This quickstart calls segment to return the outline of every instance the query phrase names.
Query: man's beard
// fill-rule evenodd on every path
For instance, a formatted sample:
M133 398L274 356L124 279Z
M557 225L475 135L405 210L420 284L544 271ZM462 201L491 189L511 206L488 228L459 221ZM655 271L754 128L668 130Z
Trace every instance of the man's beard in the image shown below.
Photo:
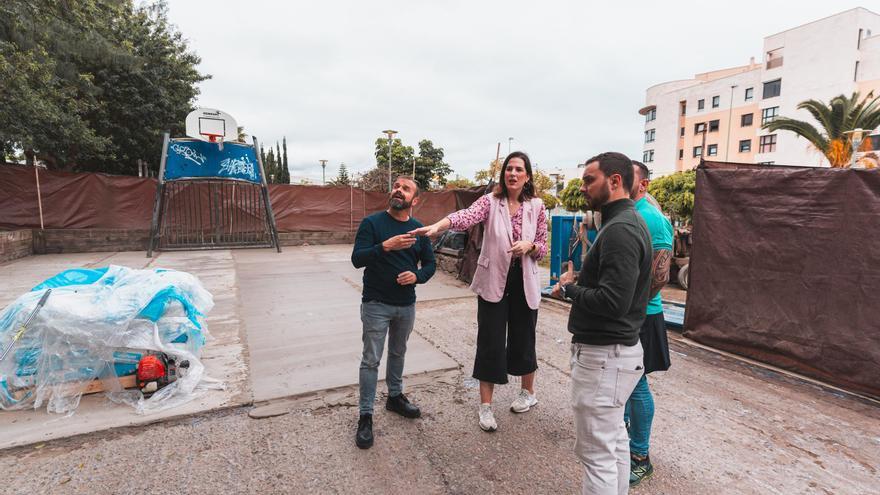
M399 211L406 210L411 207L411 202L407 202L404 198L397 196L392 196L389 200L389 206L393 209Z
M610 187L607 181L604 184L604 188L600 191L599 195L594 197L585 197L590 210L595 211L599 211L603 205L607 203L610 197Z

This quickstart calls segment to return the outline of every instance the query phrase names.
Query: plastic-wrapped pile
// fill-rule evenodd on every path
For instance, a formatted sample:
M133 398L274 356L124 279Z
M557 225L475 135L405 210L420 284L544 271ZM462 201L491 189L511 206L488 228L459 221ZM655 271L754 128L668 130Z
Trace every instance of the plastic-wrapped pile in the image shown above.
M46 290L52 288L50 296L13 349L0 364L0 409L46 408L49 413L71 413L78 407L83 391L97 379L110 400L130 405L140 413L150 413L178 406L191 400L207 389L222 388L222 384L206 377L199 357L209 333L204 317L213 306L213 298L196 277L184 272L163 269L135 270L120 266L96 269L74 269L61 272L21 296L0 313L0 348L6 347ZM135 374L138 362L145 353L163 353L181 363L188 360L189 365L177 379L147 398L138 390L124 390L117 377Z

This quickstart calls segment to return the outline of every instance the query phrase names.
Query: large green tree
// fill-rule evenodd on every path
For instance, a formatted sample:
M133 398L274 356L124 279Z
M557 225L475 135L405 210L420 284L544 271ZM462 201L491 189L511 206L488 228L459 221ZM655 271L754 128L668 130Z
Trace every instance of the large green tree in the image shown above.
M662 210L676 220L683 224L690 224L693 214L695 195L695 185L696 173L693 169L672 174L654 179L649 184L648 191L657 201L661 206Z
M447 176L453 172L452 168L448 164L444 162L444 150L440 147L435 147L432 140L424 139L419 142L419 155L416 159L415 168L415 179L423 189L444 188L447 182Z
M559 202L566 210L572 212L587 211L587 206L586 201L580 189L583 183L582 179L578 178L575 178L570 180L561 193L559 193Z
M413 147L403 145L401 139L397 138L391 140L391 180L396 175L410 175L412 171L412 167L414 152ZM375 153L377 169L384 171L385 177L385 190L388 190L389 139L385 138L378 138L375 143Z
M198 94L197 84L208 78L195 69L201 59L189 50L183 37L168 21L165 0L136 5L132 0L5 0L0 5L0 137L4 159L16 150L21 150L29 162L38 159L55 169L136 174L139 160L145 160L155 172L158 168L162 134L169 129L173 135L183 134L185 118Z
M475 179L478 184L487 184L491 181L498 181L498 177L501 167L503 164L503 159L499 158L490 162L487 169L477 171L475 174Z
M431 140L423 139L418 143L419 151L417 157L413 148L409 146L405 146L400 139L393 139L391 143L392 180L394 175L412 175L415 168L414 178L422 190L441 189L446 185L448 175L452 173L452 168L444 160L444 151L442 147L435 147ZM377 168L385 172L385 188L387 191L388 157L389 159L388 138L378 138L375 144L375 153Z
M850 166L853 149L851 141L846 133L856 129L872 130L880 126L880 97L874 97L872 92L862 98L859 92L854 92L850 98L842 94L833 98L827 103L813 99L804 101L798 104L798 109L807 111L819 124L819 128L808 122L788 117L779 117L763 125L764 129L773 132L780 130L790 131L806 139L827 158L831 166L835 168ZM865 145L869 146L866 140Z

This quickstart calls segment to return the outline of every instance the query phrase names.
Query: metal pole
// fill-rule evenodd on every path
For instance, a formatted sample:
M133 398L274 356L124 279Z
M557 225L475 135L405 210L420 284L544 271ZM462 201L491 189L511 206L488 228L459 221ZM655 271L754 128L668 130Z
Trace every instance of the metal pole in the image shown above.
M41 194L41 190L38 170L39 166L37 164L35 159L34 161L34 165L36 185L37 190L40 225L41 230L44 230L44 221L42 205Z
M161 220L160 213L163 205L164 185L164 173L166 165L166 161L170 138L170 132L164 132L162 152L160 159L160 170L159 172L156 196L151 224L151 230L148 248L147 257L152 257L152 253L154 248Z
M725 161L727 161L729 152L730 137L732 118L733 97L734 89L738 85L731 85L731 89L729 107L729 114L727 132L727 139L725 151Z
M389 134L388 143L388 191L390 192L392 188L392 166L391 162L392 152L392 136L393 135Z
M702 141L700 159L700 164L701 164L705 161L706 151L706 143L707 131L707 127L704 127L704 128L702 132Z
M262 160L258 151L260 149L257 137L253 136L254 149L257 161L260 169L262 194L267 214L267 218L271 232L270 233L274 241L277 252L281 253L281 248L279 238L269 195L265 172Z
M322 159L318 161L321 162L322 170L322 185L326 185L326 180L325 171L327 160Z
M388 192L390 193L392 189L392 165L391 161L392 155L392 141L395 134L397 134L397 131L388 129L382 132L388 136Z
M850 169L856 168L857 162L857 153L862 141L861 137L855 138L854 135L851 157L851 162Z
M512 142L514 139L513 137L509 137L508 140L508 156L511 152L511 148Z

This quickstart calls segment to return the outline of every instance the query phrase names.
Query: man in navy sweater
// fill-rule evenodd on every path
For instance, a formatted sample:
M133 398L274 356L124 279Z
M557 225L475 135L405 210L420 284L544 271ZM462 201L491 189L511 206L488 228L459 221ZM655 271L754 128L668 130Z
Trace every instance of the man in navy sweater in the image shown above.
M434 254L428 238L412 236L409 232L423 225L409 215L409 209L418 202L419 191L417 183L410 177L400 176L394 183L389 199L389 209L364 218L358 229L352 255L352 263L357 268L365 267L361 311L363 327L363 351L359 377L360 392L359 411L360 415L356 435L356 445L364 450L373 446L373 407L377 386L378 370L387 334L388 338L388 357L386 373L386 383L388 390L387 409L408 418L418 418L422 412L403 395L402 377L407 341L413 328L415 316L415 285L427 282L435 272Z

